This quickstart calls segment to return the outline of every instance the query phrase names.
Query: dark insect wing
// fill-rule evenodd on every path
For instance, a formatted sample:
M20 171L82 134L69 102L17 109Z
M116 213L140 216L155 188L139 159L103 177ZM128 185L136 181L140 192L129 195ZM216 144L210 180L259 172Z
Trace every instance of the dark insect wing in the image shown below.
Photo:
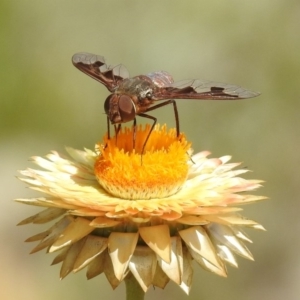
M247 90L241 87L233 85L204 80L184 80L177 82L173 83L170 87L167 87L161 90L157 96L157 99L190 99L213 100L235 100L255 97L259 95L259 93Z
M120 81L124 80L125 78L129 78L129 74L126 68L122 65L118 65L113 67L106 64L104 57L98 55L87 53L81 52L83 53L77 53L73 55L72 59L73 65L81 71L86 74L105 85L109 91L113 92L118 85Z

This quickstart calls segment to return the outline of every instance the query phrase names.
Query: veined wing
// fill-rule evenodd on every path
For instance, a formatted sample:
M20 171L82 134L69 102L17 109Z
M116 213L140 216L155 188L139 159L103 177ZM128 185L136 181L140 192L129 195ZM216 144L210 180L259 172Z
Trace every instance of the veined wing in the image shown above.
M166 87L171 87L174 82L173 78L168 72L164 71L158 71L147 74L147 75L155 85L161 88Z
M241 87L233 85L204 80L182 80L184 81L175 82L169 87L162 88L155 97L157 99L190 99L213 100L235 100L256 97L261 93L250 91Z
M77 53L73 55L72 60L74 66L84 73L105 85L109 91L113 92L118 86L119 82L125 79L125 78L129 78L129 74L126 68L122 65L118 65L113 67L106 64L104 57L98 55L87 53L81 52L83 53Z

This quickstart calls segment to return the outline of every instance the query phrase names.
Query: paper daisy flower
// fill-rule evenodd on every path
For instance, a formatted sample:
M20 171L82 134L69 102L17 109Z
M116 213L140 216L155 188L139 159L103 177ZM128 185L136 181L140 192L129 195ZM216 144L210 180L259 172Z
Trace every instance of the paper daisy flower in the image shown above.
M261 181L244 179L240 176L249 170L236 168L240 163L229 163L230 157L208 158L210 153L206 151L192 155L190 145L183 133L177 138L175 129L167 130L165 126L157 126L151 134L143 152L143 146L150 129L149 125L136 128L133 150L133 130L124 128L116 137L110 139L104 138L103 142L96 145L95 151L87 150L83 151L67 148L69 156L65 157L55 151L44 157L31 158L42 170L28 169L22 172L21 180L27 183L34 190L41 192L46 196L29 199L17 199L18 202L45 207L43 211L22 221L20 225L31 223L40 224L55 220L49 229L27 239L28 242L39 241L31 253L47 248L47 252L59 252L52 264L62 263L60 277L63 278L71 272L76 272L86 267L88 280L104 272L113 289L116 288L125 277L133 275L144 292L152 285L162 288L171 280L177 284L188 294L191 287L193 274L193 260L205 269L221 276L227 276L226 264L237 267L236 255L252 260L252 255L244 244L251 241L240 228L245 227L264 230L261 225L240 215L240 205L251 203L265 198L249 194L260 186Z

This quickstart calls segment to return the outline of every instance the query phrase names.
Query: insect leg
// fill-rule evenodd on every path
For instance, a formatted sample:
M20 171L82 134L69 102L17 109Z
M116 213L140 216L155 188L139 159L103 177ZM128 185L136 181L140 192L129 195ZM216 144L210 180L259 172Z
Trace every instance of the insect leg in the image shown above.
M114 125L115 132L116 146L117 144L117 137L121 129L121 124L116 124L118 125Z
M176 103L177 102L173 99L171 99L166 101L151 107L146 110L146 112L151 111L164 106L169 104L173 104L174 114L175 118L176 130L176 135L178 138L180 133L179 118L178 111ZM139 115L141 115L140 113Z
M145 147L152 132L157 121L157 117L156 119L155 117L142 113L140 114L139 115L139 116L151 119L153 120L153 123L147 136L143 145L141 153L141 158L144 152L145 148Z
M109 140L110 138L110 121L108 115L107 117L107 134Z
M136 118L134 118L133 125L133 148L131 149L135 149L136 134L136 129L137 125L136 127L137 121L136 123Z

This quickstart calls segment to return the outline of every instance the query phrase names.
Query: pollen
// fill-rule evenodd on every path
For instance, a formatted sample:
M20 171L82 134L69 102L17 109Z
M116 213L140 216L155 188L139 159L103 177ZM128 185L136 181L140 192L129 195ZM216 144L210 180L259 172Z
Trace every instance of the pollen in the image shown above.
M109 139L105 136L103 142L97 145L98 157L95 163L94 171L99 183L107 192L116 197L128 200L143 200L168 197L178 192L185 181L187 177L190 146L185 137L182 133L177 138L175 129L168 130L166 126L156 126L150 134L149 138L146 144L145 143L151 129L149 124L143 127L141 126L134 128L126 128L120 131L116 136Z

